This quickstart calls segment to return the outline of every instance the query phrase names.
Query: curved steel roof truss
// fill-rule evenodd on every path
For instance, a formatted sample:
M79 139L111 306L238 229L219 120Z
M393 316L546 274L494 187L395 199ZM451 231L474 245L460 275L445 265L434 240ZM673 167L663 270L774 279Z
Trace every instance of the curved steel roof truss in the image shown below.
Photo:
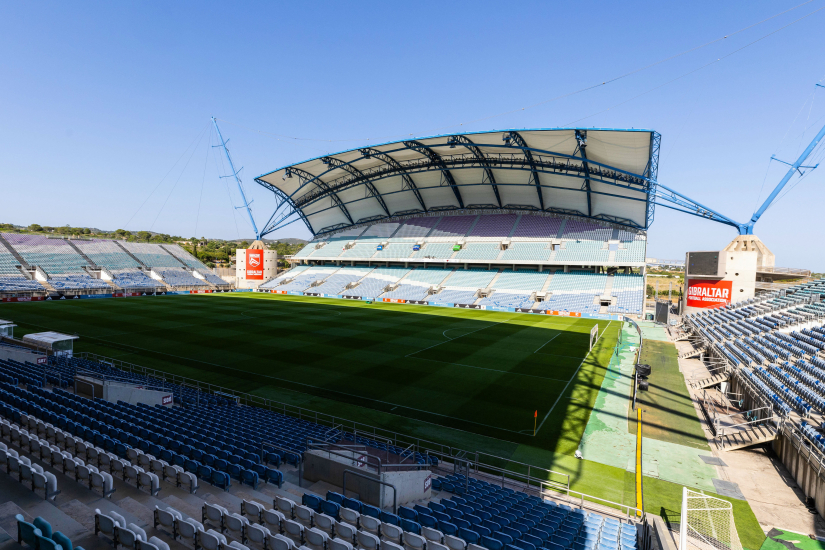
M279 208L265 227L269 232L281 226L288 216L297 215L314 234L331 230L332 225L316 231L312 224L324 225L329 221L337 228L410 213L483 208L506 208L551 212L595 218L633 227L648 227L653 217L652 194L656 192L658 157L660 134L648 130L641 140L637 131L560 129L492 132L449 135L376 145L314 159L259 176L255 181L277 194ZM523 191L512 196L508 203L502 195L502 188L533 187L537 196L534 203ZM467 197L474 203L484 195L470 189L477 186L489 187L491 201L478 207L466 204ZM565 192L551 199L544 195L547 190L584 193L585 197L578 207ZM597 209L593 199L598 196L619 200L614 208L602 201ZM456 203L444 203L443 187L449 187ZM473 175L456 179L455 170L481 170ZM414 178L415 174L438 172L441 178ZM622 201L642 201L648 203L641 215L637 206ZM364 186L365 194L341 193L359 185ZM389 178L400 178L400 188L380 182ZM338 209L349 224L329 214L332 209ZM377 215L375 206L368 207L364 201L377 201L382 215ZM528 172L529 176L505 177L506 172ZM331 198L331 205L320 208L319 200ZM283 175L284 184L272 180ZM395 196L390 206L385 197ZM512 204L527 200L534 204ZM524 138L534 141L531 147ZM297 176L298 182L288 180Z

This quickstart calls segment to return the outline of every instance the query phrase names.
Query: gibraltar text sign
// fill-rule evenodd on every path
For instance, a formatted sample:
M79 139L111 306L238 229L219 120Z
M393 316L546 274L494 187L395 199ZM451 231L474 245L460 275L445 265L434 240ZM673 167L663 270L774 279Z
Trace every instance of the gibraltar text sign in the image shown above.
M246 251L246 278L250 280L263 280L264 276L264 250L248 249Z
M708 308L715 308L730 304L731 302L732 281L716 280L689 279L688 284L686 300L687 307Z

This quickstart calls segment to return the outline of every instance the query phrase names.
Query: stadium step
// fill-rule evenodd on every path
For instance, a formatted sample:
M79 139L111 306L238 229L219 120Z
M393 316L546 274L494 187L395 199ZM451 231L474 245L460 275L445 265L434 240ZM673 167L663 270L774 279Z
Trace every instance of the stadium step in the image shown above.
M731 451L769 442L774 440L777 436L777 432L772 426L762 425L747 430L743 430L721 436L717 439L719 448L724 451Z
M0 244L8 250L12 255L22 266L26 267L30 267L29 265L16 251L5 239L1 234L0 237Z
M79 254L88 264L90 266L96 269L100 267L96 264L71 241L71 239L67 239L63 242L65 242Z
M119 241L115 240L111 241L113 242L122 249L122 251L141 266L144 267L148 267L140 260L134 255L125 248Z
M180 262L182 267L186 268L190 267L184 262L177 256L168 248L163 245L160 245L163 249L175 259Z
M687 359L699 356L699 355L707 350L707 346L705 345L697 348L694 348L679 355L679 359Z
M603 294L606 296L608 295L612 295L612 289L614 282L614 274L612 273L607 276L607 280Z
M694 389L701 389L711 387L720 383L728 380L729 376L728 374L721 373L713 376L709 378L702 379L691 383L691 387Z

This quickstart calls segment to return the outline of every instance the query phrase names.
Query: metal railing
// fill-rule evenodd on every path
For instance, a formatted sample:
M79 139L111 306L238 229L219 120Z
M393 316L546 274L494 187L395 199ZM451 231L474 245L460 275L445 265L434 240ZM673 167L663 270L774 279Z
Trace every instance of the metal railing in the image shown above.
M238 404L242 406L253 406L338 429L343 432L392 441L395 445L405 447L412 445L416 452L426 456L436 456L440 464L432 469L449 472L440 467L451 464L454 458L462 456L474 456L471 466L474 477L491 480L499 484L543 497L565 500L569 503L583 508L589 502L620 510L622 514L632 519L639 510L634 507L570 489L570 475L560 472L480 451L471 452L449 445L365 424L355 421L246 393L208 383L89 352L82 352L76 355L82 358L107 364L126 371L150 376L169 384L185 385L198 391L213 394L220 392L237 397Z

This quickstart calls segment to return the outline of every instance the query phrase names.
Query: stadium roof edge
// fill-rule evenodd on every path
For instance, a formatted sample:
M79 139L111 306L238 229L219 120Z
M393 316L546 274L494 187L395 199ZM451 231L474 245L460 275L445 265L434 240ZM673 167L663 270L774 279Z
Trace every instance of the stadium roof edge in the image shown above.
M649 199L656 187L660 134L650 129L581 128L526 128L441 134L427 137L410 138L354 148L288 165L257 177L254 181L276 194L278 205L262 231L262 236L301 219L315 236L333 227L340 228L394 217L417 210L424 214L443 210L498 209L569 213L602 221L615 219L630 227L646 229L653 220L653 202Z

